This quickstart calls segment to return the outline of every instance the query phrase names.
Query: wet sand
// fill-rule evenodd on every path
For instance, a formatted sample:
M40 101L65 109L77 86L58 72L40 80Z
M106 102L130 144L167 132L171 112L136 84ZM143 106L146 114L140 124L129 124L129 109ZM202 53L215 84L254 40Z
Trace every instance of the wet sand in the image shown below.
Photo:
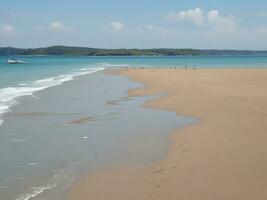
M123 70L115 72L146 84L147 87L129 91L129 96L136 96L163 93L167 96L147 102L146 107L157 108L175 111L178 115L191 116L199 119L198 123L174 131L171 135L172 144L169 152L164 159L148 166L137 166L125 167L107 170L100 170L86 177L74 186L70 192L70 200L92 199L97 200L141 200L146 199L167 200L230 200L263 200L267 199L267 98L267 69L200 69L196 70L152 69L139 69L127 71Z
M148 100L156 99L159 95L132 98L128 98L128 90L143 86L139 83L131 81L126 77L113 75L102 72L96 73L77 77L72 81L34 93L35 97L27 96L17 99L18 104L13 107L11 112L4 116L4 122L1 126L0 135L0 199L6 200L11 199L35 199L66 200L69 187L76 178L91 171L127 164L144 163L149 164L163 158L166 154L169 146L168 133L174 129L194 122L194 119L183 117L177 117L175 113L162 110L148 109L141 106Z

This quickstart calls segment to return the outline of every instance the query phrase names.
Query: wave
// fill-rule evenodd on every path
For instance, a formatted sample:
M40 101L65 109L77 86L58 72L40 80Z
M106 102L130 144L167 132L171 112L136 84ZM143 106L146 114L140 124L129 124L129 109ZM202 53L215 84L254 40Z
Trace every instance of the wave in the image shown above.
M102 63L98 63L98 65L105 67L129 67L132 65L126 64L116 64Z
M70 162L65 163L63 167L57 170L57 171L50 179L48 184L33 187L29 188L28 192L25 193L20 195L15 198L17 200L26 200L35 199L37 196L44 195L47 197L45 198L39 198L42 199L53 199L59 195L63 193L61 192L64 191L70 187L74 180L76 168L78 167L77 163L73 161L68 161ZM43 193L48 193L46 194Z
M103 63L98 63L99 66L108 67L112 67L110 68L115 67L119 67L119 68L123 67L150 67L154 65L145 64L147 65L143 64L117 64Z
M32 189L33 191L32 192L21 195L16 199L18 200L28 200L33 198L44 192L46 190L48 190L52 188L56 187L56 185L44 185L46 186L42 186L34 187Z
M38 80L30 84L25 84L21 83L16 87L9 87L1 89L0 90L0 125L4 122L3 118L2 118L5 113L10 112L10 108L16 104L17 103L16 99L19 97L26 96L33 96L34 93L38 91L43 90L50 87L63 84L64 82L73 80L74 78L75 77L88 74L97 72L105 69L105 67L99 67L95 68L85 68L81 69L69 74L65 74L54 77L50 77L50 78Z

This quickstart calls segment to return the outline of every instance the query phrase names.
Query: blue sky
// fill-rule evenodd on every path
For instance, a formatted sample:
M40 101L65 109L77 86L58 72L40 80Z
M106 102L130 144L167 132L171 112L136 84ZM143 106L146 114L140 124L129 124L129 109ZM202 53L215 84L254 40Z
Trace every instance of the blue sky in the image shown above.
M240 0L155 0L62 0L3 0L0 5L0 46L29 47L36 47L54 45L66 45L108 48L193 48L207 49L209 48L224 49L267 49L267 0L244 1Z

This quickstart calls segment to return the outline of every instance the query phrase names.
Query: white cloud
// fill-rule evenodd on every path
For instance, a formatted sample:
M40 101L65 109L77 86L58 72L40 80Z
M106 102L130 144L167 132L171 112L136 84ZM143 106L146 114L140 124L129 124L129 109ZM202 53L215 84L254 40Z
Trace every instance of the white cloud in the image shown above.
M149 24L145 26L146 30L151 31L157 30L156 29L153 25Z
M0 34L2 34L6 36L16 35L14 34L16 34L16 30L15 30L14 26L5 24L1 25L0 26Z
M55 22L51 22L50 25L50 29L55 31L59 31L66 30L67 29L65 25L60 21L53 21Z
M111 22L110 24L110 28L111 27L113 31L118 32L122 31L125 27L125 25L121 22Z
M212 10L208 12L207 17L207 24L211 26L219 31L229 31L231 32L236 30L237 28L237 26L236 21L234 17L230 15L225 16L221 16L218 10Z
M218 18L219 16L219 11L215 10L211 10L210 12L209 10L207 17L209 21L213 21L213 20Z
M200 8L196 8L194 9L190 9L186 11L181 11L177 13L174 12L166 14L166 19L173 22L187 21L191 22L197 26L202 27L208 27L213 28L219 30L227 30L225 29L231 30L235 29L237 26L234 16L230 15L224 16L220 15L219 11L217 10L211 10L206 13L201 9Z
M143 31L158 32L169 32L174 31L173 29L162 27L156 26L149 24L148 24L143 28L142 29Z
M203 26L205 23L205 18L203 14L203 12L200 8L196 8L194 9L190 9L186 11L181 11L177 13L173 12L167 14L166 17L169 20L174 22L179 21L188 21L192 22L196 25L199 26Z

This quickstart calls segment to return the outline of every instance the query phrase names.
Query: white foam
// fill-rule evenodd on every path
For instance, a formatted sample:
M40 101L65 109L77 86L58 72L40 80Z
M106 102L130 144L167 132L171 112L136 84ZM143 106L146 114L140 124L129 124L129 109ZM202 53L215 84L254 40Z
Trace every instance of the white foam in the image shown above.
M41 186L37 186L29 188L29 192L23 194L18 196L15 200L21 200L40 199L50 199L52 193L52 196L56 195L67 189L71 184L73 182L74 178L75 171L73 163L70 161L71 162L67 163L64 167L59 169L56 174L53 175L49 181L49 184L48 184ZM45 192L46 190L50 191L50 194L45 198L39 198L36 196L38 196ZM32 162L34 163L29 163L29 165L35 165L39 163Z
M102 63L97 63L101 66L106 67L130 67L130 65L128 64L116 64Z
M33 96L33 93L54 86L63 84L64 82L73 80L74 78L75 77L92 73L103 70L106 68L104 67L100 67L96 68L85 68L81 69L69 74L65 74L54 77L52 77L45 79L38 80L34 82L31 84L25 84L21 83L16 87L11 87L0 89L0 126L3 122L2 116L6 113L10 111L10 107L11 107L17 103L16 99L19 97L24 96Z
M18 200L29 200L44 192L46 190L56 187L56 185L46 185L44 186L40 186L31 188L32 190L32 192L20 195L17 199Z
M34 166L39 164L36 162L29 162L28 165L30 166Z
M17 200L21 200L42 199L51 199L52 196L56 196L67 189L73 183L75 175L75 168L77 167L75 162L71 161L68 161L70 162L64 164L62 168L58 169L58 171L54 174L53 175L47 184L39 186L37 186L29 188L29 191L16 197L15 199ZM33 167L39 163L35 162L31 162L27 164ZM38 196L42 194L47 197L40 197ZM49 193L45 194L43 194L47 191L49 191Z

